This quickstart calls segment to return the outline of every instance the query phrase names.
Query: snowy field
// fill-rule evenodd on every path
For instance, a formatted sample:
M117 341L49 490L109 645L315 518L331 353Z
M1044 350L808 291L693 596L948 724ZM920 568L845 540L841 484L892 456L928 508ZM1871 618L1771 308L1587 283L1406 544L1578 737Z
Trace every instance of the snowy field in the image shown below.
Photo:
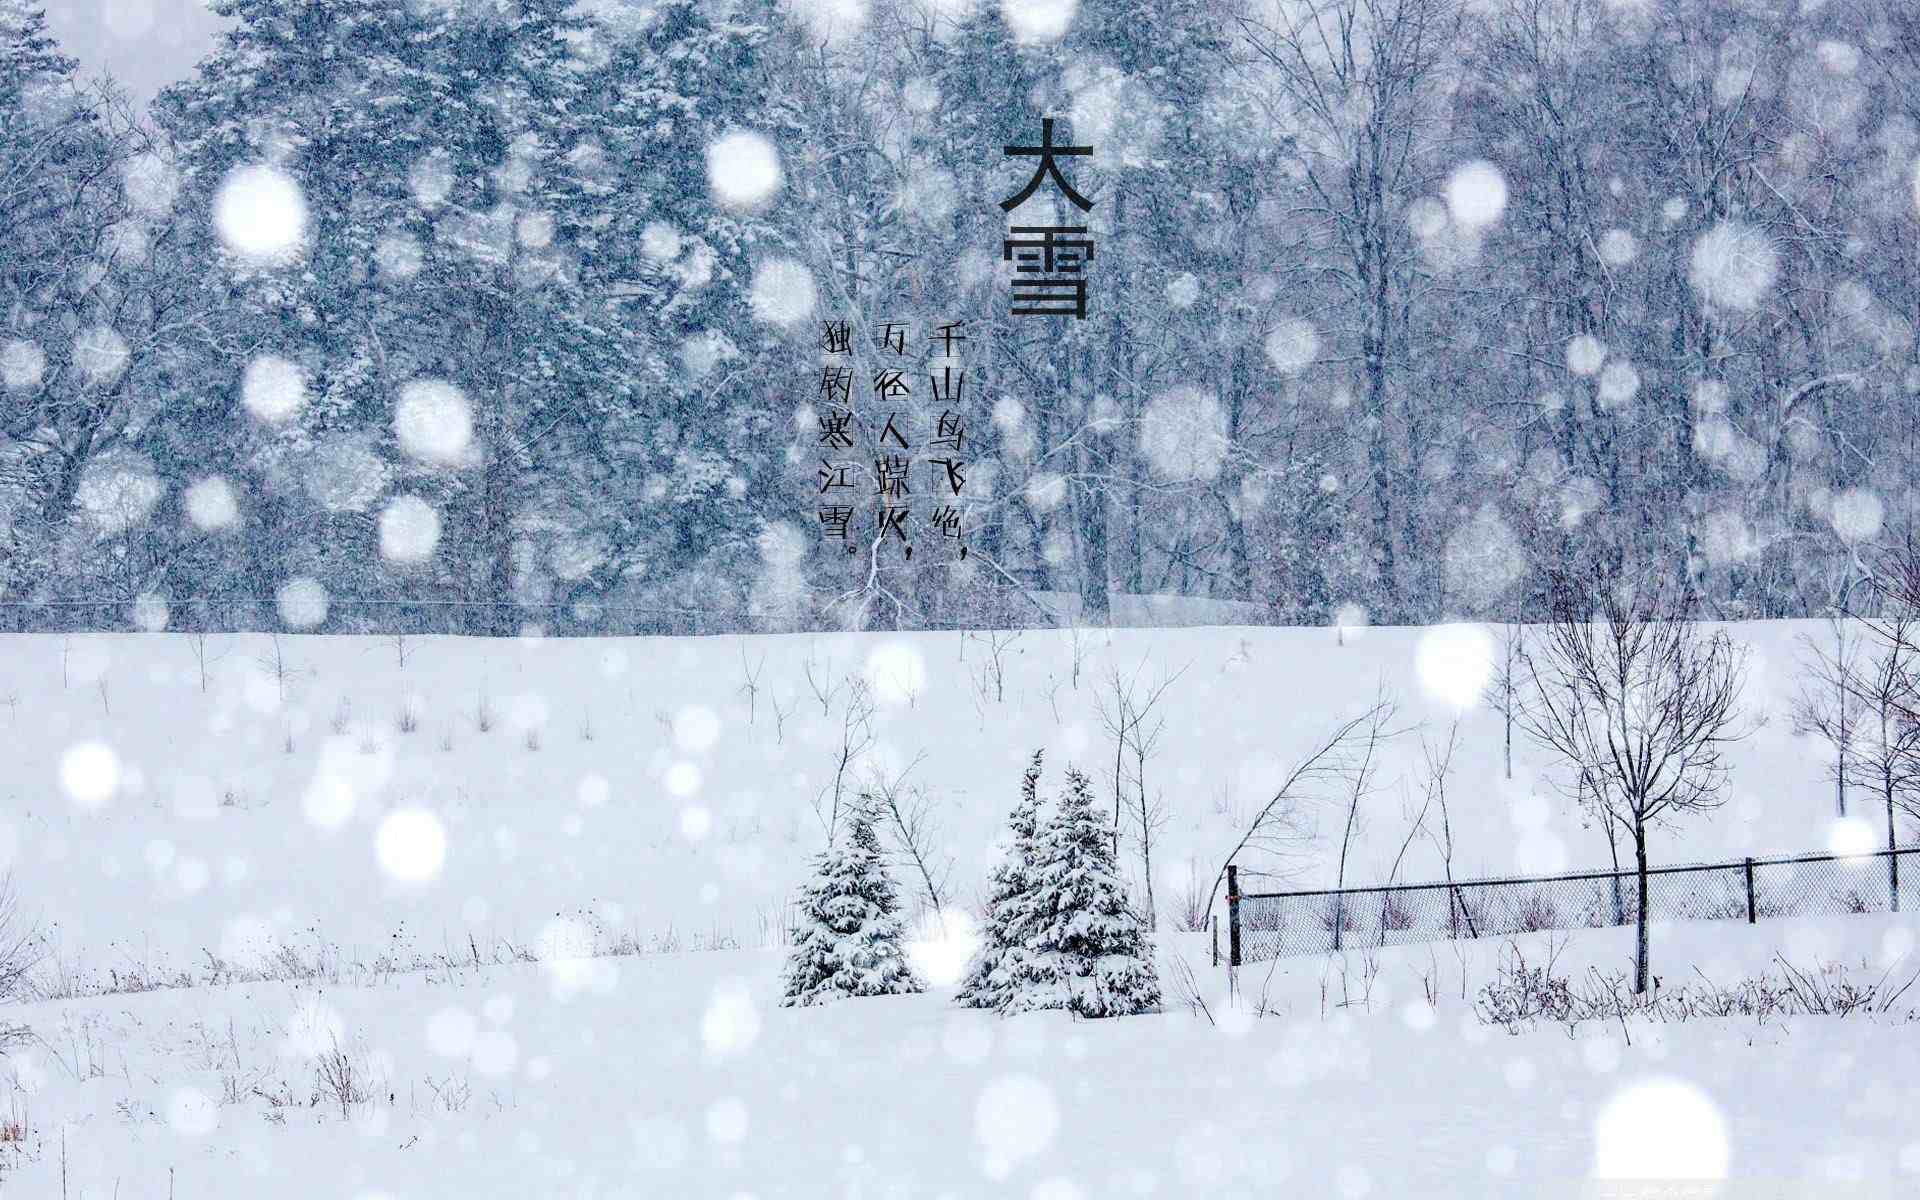
M1516 735L1514 779L1503 777L1501 719L1479 699L1493 642L1473 629L1211 629L1027 633L994 651L994 635L933 634L584 641L148 635L23 636L0 640L0 720L10 751L0 844L23 909L48 931L50 983L77 991L223 977L237 982L37 1002L5 1012L36 1036L9 1056L0 1107L1 1189L25 1196L330 1197L918 1197L1762 1195L1895 1197L1920 1188L1920 1043L1902 1005L1888 1014L1545 1026L1510 1035L1474 1015L1500 946L1438 946L1247 967L1233 1002L1200 934L1160 936L1161 979L1190 963L1212 1008L1090 1023L1052 1012L1004 1019L953 1007L951 988L794 1011L777 1007L781 908L823 840L810 800L832 781L856 679L872 691L874 743L853 767L906 775L934 800L954 907L975 908L1026 758L1045 747L1051 787L1068 761L1109 780L1114 747L1100 717L1111 671L1157 686L1167 726L1146 774L1170 814L1156 858L1162 929L1189 874L1209 881L1248 815L1315 739L1386 691L1400 706L1348 877L1378 881L1407 835L1402 796L1420 790L1422 742L1461 722L1450 792L1458 874L1603 866L1606 844L1538 774L1547 763ZM1862 828L1837 820L1817 741L1794 735L1788 715L1806 623L1736 627L1751 653L1747 702L1766 723L1734 750L1727 806L1655 840L1656 862L1854 845ZM1779 956L1805 968L1837 963L1867 982L1917 965L1912 918L1654 926L1655 972L1730 982ZM1575 934L1561 952L1563 974L1630 967L1630 929ZM1289 863L1303 886L1330 881L1339 794L1310 813L1320 831ZM1600 1179L1730 1179L1719 1191L1596 1192ZM920 940L913 950L936 983L958 974L954 943ZM1401 878L1437 873L1433 848L1416 842Z

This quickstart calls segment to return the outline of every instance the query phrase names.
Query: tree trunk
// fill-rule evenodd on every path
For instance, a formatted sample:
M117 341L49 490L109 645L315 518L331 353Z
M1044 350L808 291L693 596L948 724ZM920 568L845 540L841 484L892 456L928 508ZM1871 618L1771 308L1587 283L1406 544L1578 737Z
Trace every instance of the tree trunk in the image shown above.
M1638 902L1636 929L1635 994L1645 994L1649 986L1649 957L1648 868L1646 848L1646 830L1644 821L1636 817L1634 829Z

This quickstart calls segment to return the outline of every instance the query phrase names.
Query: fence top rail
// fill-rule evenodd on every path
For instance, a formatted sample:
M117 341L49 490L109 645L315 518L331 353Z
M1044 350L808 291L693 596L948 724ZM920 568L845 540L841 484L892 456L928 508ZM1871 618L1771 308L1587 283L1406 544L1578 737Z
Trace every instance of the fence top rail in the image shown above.
M1238 898L1242 900L1305 898L1344 895L1359 895L1602 880L1632 878L1637 873L1631 868L1540 876L1464 878L1448 881L1273 892L1241 892ZM1890 850L1877 850L1848 855L1816 854L1731 860L1717 863L1674 864L1648 867L1649 876L1732 870L1745 870L1748 866L1761 867L1826 862L1851 862L1920 854L1920 845L1909 845Z

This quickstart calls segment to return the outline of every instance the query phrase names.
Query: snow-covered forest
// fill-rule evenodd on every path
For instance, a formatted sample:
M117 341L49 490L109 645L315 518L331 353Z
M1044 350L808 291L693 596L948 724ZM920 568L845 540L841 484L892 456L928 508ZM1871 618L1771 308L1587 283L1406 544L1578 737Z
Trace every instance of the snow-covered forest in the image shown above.
M1070 597L1095 621L1145 592L1244 602L1249 620L1324 624L1346 605L1379 624L1529 615L1555 562L1623 553L1698 586L1706 616L1815 616L1845 603L1864 549L1908 535L1915 499L1914 243L1920 216L1920 30L1905 3L1343 0L1336 3L861 3L216 0L227 32L199 67L143 110L63 57L28 0L5 0L1 89L0 618L8 627L627 632L1033 623L1023 589ZM967 325L969 559L829 554L818 527L821 321ZM1071 161L1095 242L1087 320L1009 317L1002 200L1025 179L1002 145L1032 141L1044 114L1095 152Z

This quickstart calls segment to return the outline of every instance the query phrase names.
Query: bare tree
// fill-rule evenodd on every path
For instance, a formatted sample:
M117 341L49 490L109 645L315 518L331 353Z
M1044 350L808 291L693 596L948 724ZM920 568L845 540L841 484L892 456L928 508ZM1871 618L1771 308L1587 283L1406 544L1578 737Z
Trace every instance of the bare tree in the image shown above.
M1526 650L1526 626L1519 624L1503 625L1499 638L1494 670L1487 687L1485 697L1489 706L1503 717L1504 778L1512 779L1512 747L1515 722L1526 702L1524 662Z
M1378 720L1377 709L1371 709L1338 723L1325 737L1311 746L1293 766L1270 798L1252 815L1229 850L1215 876L1204 916L1210 916L1214 896L1218 895L1228 867L1242 854L1251 851L1277 857L1291 854L1312 837L1305 818L1309 803L1328 785L1343 778L1343 756L1353 749Z
M1423 738L1423 753L1425 760L1425 788L1428 806L1438 806L1438 829L1429 824L1424 827L1440 855L1449 897L1449 930L1457 938L1459 921L1465 920L1469 937L1477 937L1478 933L1472 912L1455 884L1453 867L1454 851L1446 786L1452 759L1458 744L1458 721L1449 727L1446 743L1437 747Z
M942 831L936 802L919 786L905 787L905 778L922 759L917 758L893 778L880 777L862 793L863 799L891 830L899 855L910 864L919 881L917 889L925 906L936 914L945 908L944 894L954 866L952 856L937 848Z
M1718 806L1725 778L1724 747L1750 731L1742 720L1738 698L1744 678L1744 652L1721 629L1709 632L1690 620L1693 597L1654 572L1631 574L1617 557L1584 569L1556 569L1548 596L1551 619L1526 659L1536 701L1523 716L1523 726L1536 741L1564 758L1579 787L1583 781L1599 813L1633 838L1637 885L1635 991L1648 990L1648 845L1651 826Z
M835 754L834 774L831 783L814 799L813 807L829 842L834 838L851 771L877 740L872 724L875 708L868 682L856 676L848 676L844 684L845 699L842 708L841 735Z
M1804 633L1799 639L1808 652L1807 673L1792 707L1794 732L1816 734L1828 743L1834 755L1830 773L1834 781L1837 816L1847 815L1847 786L1854 773L1854 748L1867 715L1868 701L1862 675L1862 634L1837 615L1828 619L1831 649Z
M1365 828L1360 806L1377 792L1376 778L1380 753L1385 744L1404 731L1386 729L1398 709L1382 687L1365 723L1342 758L1339 770L1346 784L1346 809L1339 850L1335 888L1344 889L1351 845L1355 836ZM1344 892L1336 891L1332 948L1341 950L1346 919Z

